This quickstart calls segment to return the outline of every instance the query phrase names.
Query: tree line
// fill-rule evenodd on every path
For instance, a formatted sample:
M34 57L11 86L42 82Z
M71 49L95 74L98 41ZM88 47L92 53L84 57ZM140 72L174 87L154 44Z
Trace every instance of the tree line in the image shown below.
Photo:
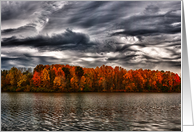
M35 67L33 73L25 70L22 71L15 67L13 67L9 70L1 70L1 88L2 92L6 91L13 92L23 92L21 91L28 92L181 92L181 79L179 75L169 71L162 71L145 69L127 70L121 67L116 66L115 68L108 66L103 65L100 67L92 68L88 68L77 66L63 65L61 64L45 65L40 64Z

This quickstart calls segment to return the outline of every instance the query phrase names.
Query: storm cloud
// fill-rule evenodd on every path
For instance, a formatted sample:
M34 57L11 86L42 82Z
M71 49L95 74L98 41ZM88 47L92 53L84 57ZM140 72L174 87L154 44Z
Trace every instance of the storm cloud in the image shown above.
M77 33L70 31L72 30L67 29L64 33L58 34L54 34L50 37L48 36L38 35L34 37L29 37L22 39L18 38L14 36L9 38L4 38L1 44L3 47L18 46L26 46L33 47L46 50L64 50L73 49L84 50L96 44L92 42L91 43L89 36L82 33Z
M39 64L62 64L79 65L85 67L94 67L103 65L120 66L129 69L140 69L138 68L157 70L166 70L175 72L179 74L181 73L181 1L168 2L156 1L157 2L145 1L84 1L72 1L68 2L64 1L38 1L34 2L30 1L2 1L1 6L1 69L9 69L13 66L20 67L34 67Z

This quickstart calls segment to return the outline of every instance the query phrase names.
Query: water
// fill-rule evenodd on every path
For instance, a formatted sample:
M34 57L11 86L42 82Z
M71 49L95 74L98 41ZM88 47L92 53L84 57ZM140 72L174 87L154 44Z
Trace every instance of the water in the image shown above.
M19 131L23 130L32 131L42 131L46 130L59 131L76 131L80 130L89 131L99 131L97 130L109 131L113 130L118 131L132 131L136 130L143 131L141 130L156 131L181 131L181 93L1 93L1 130L6 131L12 131L14 130Z

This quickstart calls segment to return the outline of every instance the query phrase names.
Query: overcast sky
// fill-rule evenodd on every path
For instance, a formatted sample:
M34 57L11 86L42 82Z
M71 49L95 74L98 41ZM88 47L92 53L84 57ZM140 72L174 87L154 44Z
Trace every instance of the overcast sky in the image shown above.
M139 1L137 2L130 1L120 2L90 2L92 1L84 2L74 2L76 1L69 2L61 1L53 2L49 1L37 2L38 1L30 2L15 2L8 1L10 2L1 2L1 69L9 69L14 66L17 67L34 67L39 64L62 64L77 65L85 67L94 67L103 65L120 66L127 69L137 69L141 68L146 69L171 71L180 74L181 72L181 2L152 2L154 1L144 2Z

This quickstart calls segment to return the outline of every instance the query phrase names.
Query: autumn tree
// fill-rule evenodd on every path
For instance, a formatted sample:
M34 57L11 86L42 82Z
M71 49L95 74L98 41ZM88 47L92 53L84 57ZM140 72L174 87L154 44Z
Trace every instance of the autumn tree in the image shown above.
M77 66L75 70L75 74L80 80L82 76L83 76L84 72L82 67L78 66Z
M56 76L55 71L56 70L52 69L48 72L50 72L49 76L50 74L50 84L52 88L53 84L53 83Z
M79 89L79 83L78 85L79 81L77 76L73 76L75 77L72 77L70 81L71 83L71 87L74 92L77 92Z
M9 77L11 85L17 87L17 83L20 79L22 75L21 71L14 67L10 69L12 70L9 71Z
M82 76L80 82L80 91L83 91L85 87L86 83L86 79L85 76Z
M54 85L55 89L59 89L63 91L64 91L66 83L65 82L65 77L63 76L56 76L54 80Z
M44 65L40 64L38 65L34 68L34 74L35 72L35 71L41 73L41 71L46 67Z
M175 74L174 81L174 86L180 85L181 81L180 76L179 78L178 74Z
M5 87L9 84L7 83L10 83L10 80L7 80L9 79L5 77L8 75L8 71L6 70L1 70L1 88Z
M65 74L61 67L59 67L57 71L56 76L61 76L65 77Z
M132 92L135 91L136 87L134 82L133 79L132 70L128 71L124 76L124 78L123 82L125 85L125 90L128 91Z
M78 86L79 88L81 77L83 76L84 72L82 67L78 66L75 68L75 75L77 76L78 82ZM75 78L74 77L74 79L75 79Z
M70 86L70 69L67 67L63 67L62 69L65 74L66 81L66 85L68 89Z
M47 87L47 89L50 85L50 79L49 70L48 72L47 68L44 68L42 72L41 73L41 82L43 87Z
M62 69L65 74L65 76L67 79L69 75L70 77L70 72L69 68L63 67Z
M17 83L18 88L19 87L24 86L26 85L27 77L27 75L21 75L18 82Z
M19 68L19 70L14 67L9 70L5 70L1 71L1 85L2 91L50 91L77 92L81 91L85 91L102 92L100 91L109 92L181 92L181 79L179 75L175 73L168 71L162 71L145 69L127 70L121 67L116 66L114 69L110 66L102 65L101 67L91 68L83 68L79 66L74 66L59 64L46 65L38 64L34 69L33 73L29 72L26 68Z
M40 74L39 72L35 71L32 79L33 80L33 84L37 87L39 87L41 83L41 79Z

